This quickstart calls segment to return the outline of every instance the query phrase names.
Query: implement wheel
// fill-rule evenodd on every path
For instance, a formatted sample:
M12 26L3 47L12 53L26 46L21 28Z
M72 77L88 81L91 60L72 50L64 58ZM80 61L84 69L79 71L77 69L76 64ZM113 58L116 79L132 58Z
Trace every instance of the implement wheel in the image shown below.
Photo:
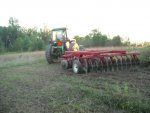
M83 71L86 73L90 72L90 68L88 64L88 59L82 59L81 62Z
M72 68L74 73L77 74L82 73L83 70L81 64L79 60L74 60L73 63Z
M66 60L62 60L61 63L61 67L64 69L68 69L69 68L68 61Z

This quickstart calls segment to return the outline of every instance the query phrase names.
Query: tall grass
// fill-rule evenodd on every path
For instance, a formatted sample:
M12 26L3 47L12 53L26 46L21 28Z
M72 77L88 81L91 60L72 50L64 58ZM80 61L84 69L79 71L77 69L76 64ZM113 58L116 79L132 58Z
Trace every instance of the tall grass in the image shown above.
M99 106L105 105L109 107L109 108L127 111L134 113L149 113L150 111L150 99L144 97L143 95L138 88L131 88L131 87L128 83L124 82L125 83L119 83L116 81L115 80L113 84L108 83L108 81L107 79L105 80L102 78L99 79L99 83L98 81L93 81L89 82L81 80L78 80L74 77L64 77L65 82L71 84L72 88L72 90L79 93L79 97L78 97L81 102L85 99L84 104L89 109L86 109L86 112L90 112L95 110L99 108ZM95 87L96 84L99 84L100 81L104 86L101 90L101 87L100 89ZM78 108L82 108L83 107L79 104Z
M150 46L146 46L148 47L144 47L140 49L140 57L141 65L145 67L146 67L150 66Z
M103 92L100 97L103 102L104 103L109 106L113 108L116 108L125 110L135 113L149 113L150 111L150 100L145 99L139 91L139 89L134 90L136 91L130 89L129 85L125 83L124 85L120 85L117 83L113 85L111 85L111 86L107 84L106 87L106 91L103 91Z

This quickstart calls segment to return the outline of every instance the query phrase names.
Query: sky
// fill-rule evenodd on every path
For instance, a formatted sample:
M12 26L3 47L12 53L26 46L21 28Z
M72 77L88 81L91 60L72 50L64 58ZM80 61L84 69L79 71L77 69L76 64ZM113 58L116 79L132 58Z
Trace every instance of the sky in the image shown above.
M94 29L98 29L103 34L105 34L111 38L116 35L119 35L125 39L129 38L131 42L139 42L150 41L150 0L1 0L0 5L0 26L7 26L9 18L12 17L19 19L19 25L27 28L31 27L35 27L42 28L46 25L50 29L60 27L68 27L68 31L71 36L77 35L84 36L91 32Z

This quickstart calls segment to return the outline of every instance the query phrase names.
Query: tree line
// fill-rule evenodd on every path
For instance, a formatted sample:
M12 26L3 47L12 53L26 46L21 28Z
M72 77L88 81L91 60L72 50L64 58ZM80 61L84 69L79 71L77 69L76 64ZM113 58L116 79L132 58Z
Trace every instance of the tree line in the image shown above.
M9 20L9 24L8 27L2 26L0 26L0 54L1 52L16 51L28 51L43 50L45 46L45 44L46 46L50 37L50 31L47 29L42 29L38 30L37 28L27 28L29 29L20 26L17 19L11 17Z
M112 39L107 36L108 35L103 34L99 31L96 29L95 29L90 32L92 33L90 33L84 37L76 36L74 37L80 45L83 45L87 47L100 46L126 46L130 45L130 43L129 39L127 40L123 40L123 38L118 35L113 37Z
M49 40L51 35L51 31L46 28L38 30L37 28L27 28L29 29L20 26L18 20L15 18L10 17L8 24L9 23L7 27L4 26L0 26L0 54L1 52L18 51L28 51L43 50L48 43L48 39ZM122 37L118 36L114 36L111 40L107 35L101 33L101 32L96 29L94 29L89 34L84 37L76 36L74 37L77 41L79 45L83 45L87 47L98 46L118 46L129 45L130 43L130 41L129 40L125 41L123 41Z

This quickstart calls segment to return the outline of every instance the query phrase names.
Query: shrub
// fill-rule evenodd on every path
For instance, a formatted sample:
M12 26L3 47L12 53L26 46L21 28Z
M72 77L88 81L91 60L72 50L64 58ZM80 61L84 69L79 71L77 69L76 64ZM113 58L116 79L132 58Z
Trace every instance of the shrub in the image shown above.
M21 38L17 38L15 44L14 45L15 51L22 51L23 49L23 38L19 37Z
M42 50L44 47L44 41L41 39L34 38L31 40L32 42L30 49L32 51L38 50Z
M106 86L105 86L107 90L103 92L101 96L100 95L100 100L107 105L113 108L116 108L129 111L135 113L149 113L150 109L150 103L149 99L145 98L143 98L143 96L139 91L139 89L134 90L136 91L130 89L129 85L127 84L123 84L125 85L121 86L117 83L115 84L110 86L108 83Z
M22 44L23 48L23 51L29 51L30 47L31 47L32 43L31 39L29 37L25 37L23 41L23 46Z
M146 67L150 66L150 46L146 46L148 47L141 48L140 51L140 58L141 64L142 66Z
M34 51L38 49L38 45L37 40L38 39L32 38L32 43L30 49L30 51Z
M44 47L44 41L42 39L38 39L40 40L37 40L38 50L42 50Z
M0 38L0 53L3 53L5 50L4 44Z

